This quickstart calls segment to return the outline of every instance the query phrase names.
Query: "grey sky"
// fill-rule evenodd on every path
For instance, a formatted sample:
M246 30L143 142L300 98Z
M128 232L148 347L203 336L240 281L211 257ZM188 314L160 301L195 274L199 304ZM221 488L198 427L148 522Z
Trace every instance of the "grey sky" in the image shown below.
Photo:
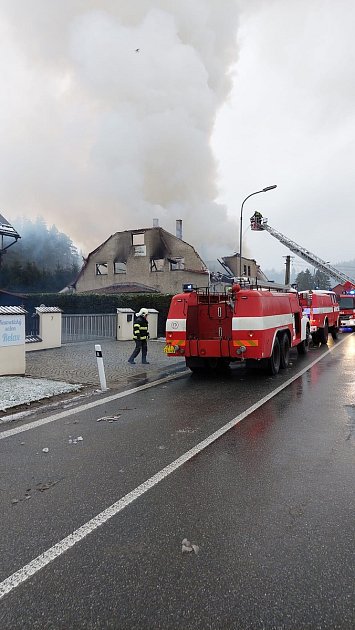
M264 2L243 3L245 9L241 15L238 35L239 57L234 69L235 80L232 95L218 115L213 145L219 161L220 200L227 204L229 214L239 216L241 200L251 192L275 182L278 186L276 190L252 198L245 205L245 229L253 210L258 209L269 219L270 225L327 261L336 262L355 258L352 231L355 227L355 182L353 170L355 162L355 41L354 37L355 5L351 0L268 0ZM248 230L244 240L250 252L264 268L283 265L282 257L290 252L268 233L252 233ZM296 269L304 268L306 264L295 258Z
M40 215L70 235L87 253L115 231L152 225L153 218L159 218L161 226L173 232L176 218L184 219L184 238L193 244L205 259L237 250L240 203L247 194L275 182L279 188L249 200L244 208L245 230L250 216L256 208L268 217L271 225L332 263L355 257L349 232L353 226L353 165L355 119L353 70L355 49L353 30L355 8L352 0L178 0L138 0L134 2L106 0L2 0L0 7L0 69L4 87L0 107L1 156L0 161L0 211L11 221L18 215L33 217ZM245 231L245 250L264 267L282 267L287 250L266 233L255 234Z

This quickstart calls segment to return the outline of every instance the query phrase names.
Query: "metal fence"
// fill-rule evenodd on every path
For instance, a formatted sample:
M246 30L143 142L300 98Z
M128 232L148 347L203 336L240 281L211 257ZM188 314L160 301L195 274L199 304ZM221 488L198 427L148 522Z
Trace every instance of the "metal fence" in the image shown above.
M66 343L103 338L116 338L117 328L117 314L62 314L62 343Z

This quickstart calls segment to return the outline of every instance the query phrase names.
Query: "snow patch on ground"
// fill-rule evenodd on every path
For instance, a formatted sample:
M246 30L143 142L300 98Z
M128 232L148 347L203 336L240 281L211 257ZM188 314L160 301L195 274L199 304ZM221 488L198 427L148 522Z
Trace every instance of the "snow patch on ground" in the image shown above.
M10 408L51 397L57 395L78 391L83 387L79 384L70 384L65 382L31 378L27 377L6 376L0 378L0 411L5 411Z

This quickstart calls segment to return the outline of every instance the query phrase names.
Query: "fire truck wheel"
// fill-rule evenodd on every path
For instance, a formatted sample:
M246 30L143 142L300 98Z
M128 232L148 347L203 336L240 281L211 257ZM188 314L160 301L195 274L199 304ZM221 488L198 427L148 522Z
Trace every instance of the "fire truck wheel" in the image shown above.
M330 331L331 333L332 338L335 340L338 338L338 334L339 330L338 327L334 326L335 327L332 327Z
M278 337L275 338L275 339L271 357L268 360L268 372L272 374L272 375L276 375L279 371L280 367L281 356L281 352L280 343Z
M290 343L289 338L287 333L284 333L281 338L280 344L281 348L280 363L280 368L283 369L287 368L289 364L290 347Z
M318 347L320 342L319 333L317 332L313 333L312 334L312 342L314 346Z
M327 344L328 340L329 332L328 328L328 324L326 323L324 327L324 328L319 329L319 333L320 343L323 345Z

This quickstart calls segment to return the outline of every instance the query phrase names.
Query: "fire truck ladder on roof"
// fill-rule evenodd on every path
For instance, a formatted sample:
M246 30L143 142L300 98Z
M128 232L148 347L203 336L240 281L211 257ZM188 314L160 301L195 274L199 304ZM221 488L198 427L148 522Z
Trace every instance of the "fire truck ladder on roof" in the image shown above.
M251 222L251 230L256 231L267 231L294 253L316 268L337 280L341 283L349 282L355 285L355 279L348 276L310 252L282 234L274 228L268 225L268 219L258 215L257 216L253 215L250 220Z

